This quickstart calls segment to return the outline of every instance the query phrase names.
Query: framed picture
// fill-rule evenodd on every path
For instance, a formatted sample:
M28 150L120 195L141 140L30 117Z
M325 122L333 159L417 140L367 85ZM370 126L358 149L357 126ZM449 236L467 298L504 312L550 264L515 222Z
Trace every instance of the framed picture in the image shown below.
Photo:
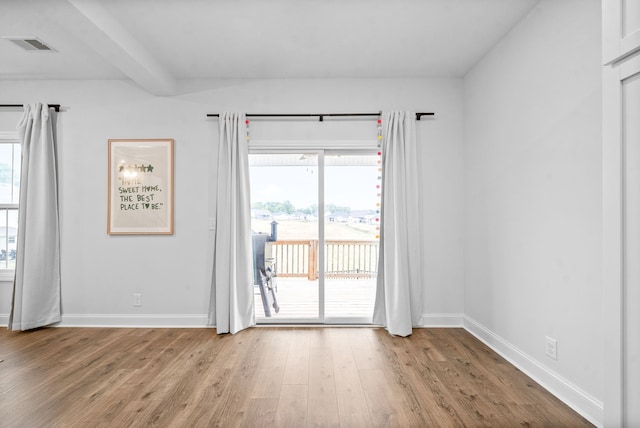
M173 174L173 139L135 139L131 140L117 139L109 139L108 144L108 195L107 232L112 235L127 234L173 234L174 179Z

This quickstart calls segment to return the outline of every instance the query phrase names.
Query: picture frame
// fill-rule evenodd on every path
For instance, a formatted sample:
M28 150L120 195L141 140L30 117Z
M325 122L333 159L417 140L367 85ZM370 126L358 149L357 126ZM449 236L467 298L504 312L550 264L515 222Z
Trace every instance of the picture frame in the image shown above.
M108 235L172 235L174 231L174 139L108 139L108 178L107 231Z

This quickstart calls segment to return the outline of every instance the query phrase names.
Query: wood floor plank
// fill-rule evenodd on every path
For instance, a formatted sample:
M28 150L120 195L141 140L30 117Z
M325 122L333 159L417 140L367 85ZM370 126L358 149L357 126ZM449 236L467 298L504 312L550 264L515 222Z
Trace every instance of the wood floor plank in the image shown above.
M195 427L203 427L214 426L213 421L217 424L223 417L227 423L230 417L235 418L235 413L242 410L235 403L228 404L234 393L234 384L239 376L241 377L245 368L244 364L259 354L255 347L260 341L253 341L254 336L252 330L247 330L235 336L211 334L206 340L215 356L202 375L197 387L193 388L194 392L179 416L186 426ZM234 365L228 362L234 360Z
M14 347L14 351L5 345L3 353L3 361L2 366L5 370L0 371L0 386L2 391L8 391L13 385L14 379L19 379L21 383L30 378L41 383L45 376L59 376L58 363L68 360L70 354L78 351L80 355L90 355L92 350L97 350L109 340L109 336L114 337L111 332L105 337L100 330L95 332L95 340L90 340L93 334L89 331L81 329L73 335L64 335L60 329L42 329L37 332L14 334L10 337L24 337L26 341L22 342L16 341L8 343ZM40 357L43 348L47 350L46 359Z
M20 420L31 413L40 416L48 421L56 420L59 414L58 409L81 399L86 387L91 387L94 380L98 380L110 375L116 370L115 363L124 356L118 352L108 353L99 353L100 347L90 341L85 340L89 331L78 331L59 340L61 344L50 344L47 348L48 353L43 353L44 358L35 358L34 354L29 353L29 359L33 364L27 362L28 373L20 373L22 378L18 387L10 390L11 397L21 404L25 401L32 402L28 413L13 413L13 417L18 417L15 423L19 424ZM6 404L11 406L11 402L0 402L0 414L4 413ZM114 335L110 340L104 341L103 345L107 346L117 339ZM127 339L126 334L121 336L125 344ZM64 361L71 361L73 364L64 364ZM75 355L74 360L68 355ZM80 384L84 388L76 388Z
M339 419L342 427L352 427L359 428L372 426L371 415L361 382L354 354L350 342L350 334L348 330L342 329L338 329L331 332L331 353L334 369L334 378L338 407Z
M309 332L304 329L297 329L292 331L292 336L290 342L284 374L283 380L283 384L291 384L308 385L309 371L310 345L310 337Z
M307 420L308 426L315 427L340 427L340 423L335 381L334 366L332 355L331 348L327 347L310 347L310 367L308 391L308 415Z
M572 428L589 427L593 426L581 417L573 412L556 412L553 407L545 405L518 405L513 407L515 416L513 420L517 422L519 426L526 427L546 427L550 428L561 427L570 427Z
M359 370L362 385L369 407L373 426L392 427L400 427L419 426L423 425L421 421L411 420L408 416L403 402L399 400L400 388L395 384L389 380L385 374L384 370L379 369L367 370Z
M96 416L96 410L102 407L105 400L112 395L114 390L120 390L132 374L132 370L126 369L118 369L95 380L91 385L87 385L86 391L79 396L74 394L70 401L58 400L55 401L55 407L62 406L67 410L62 413L53 411L56 416L50 420L61 426L73 425L74 422L86 418L94 418L96 422L102 422Z
M349 338L350 344L356 363L357 368L361 370L366 369L380 369L383 367L385 359L384 354L384 349L375 337L372 330L367 329L361 330L353 329L349 331Z
M441 385L447 385L449 397L455 400L458 406L466 410L458 415L466 424L473 422L481 426L495 426L496 419L510 416L504 400L494 393L500 386L491 376L486 375L482 361L471 359L467 359L457 353L447 355L445 350L437 352L441 357L448 356L445 360L431 363L424 363L428 361L417 357L414 362L420 370L424 372L426 368L441 381ZM457 350L448 341L443 338L438 342L447 345L448 349ZM409 343L411 355L419 355L416 349ZM421 336L431 336L429 331L421 331L417 334ZM468 420L467 415L472 415L472 421Z
M246 410L245 411L245 417L243 418L241 426L244 428L267 428L278 427L276 417L279 398L253 398L248 401Z
M221 342L225 342L225 354L234 355L237 359L232 366L226 366L223 361L224 354L220 354L208 370L213 373L214 377L203 376L202 381L196 391L204 389L207 393L203 396L197 393L193 394L190 402L186 403L182 412L174 418L172 425L179 426L205 426L206 421L215 421L216 426L241 426L247 403L250 399L250 393L253 389L260 357L265 343L262 336L254 330L247 330L236 335L242 352L236 352L233 337L217 338ZM222 372L218 372L215 361L221 363ZM191 410L194 404L199 411Z
M181 364L183 356L191 350L191 346L196 346L196 342L188 335L179 331L167 331L160 341L164 344L161 352L154 353L144 358L145 365L140 367L138 363L142 357L138 355L131 356L134 368L121 386L112 388L106 392L96 407L88 408L81 417L99 421L105 421L110 422L119 417L126 407L132 402L138 402L151 401L160 397L163 392L163 385L167 385L167 370ZM100 369L96 369L99 374Z
M412 426L459 426L464 425L461 417L458 413L458 406L450 390L439 382L433 382L437 378L434 371L421 371L419 363L421 359L418 350L412 346L414 341L377 332L380 343L384 345L386 350L386 360L382 370L396 389L398 402L397 406L401 406Z
M265 345L258 356L259 360L254 387L251 393L251 398L278 398L280 393L284 378L285 369L292 340L290 332L284 331L278 331L274 334L273 330L262 329L259 335L264 336L263 341Z
M457 412L455 400L450 390L442 382L437 375L438 367L442 362L435 363L422 357L419 351L423 346L422 342L402 340L402 338L394 338L383 335L378 338L387 348L386 356L388 361L383 368L396 384L400 386L403 391L400 395L401 399L406 402L410 412L414 414L416 419L421 419L425 426L451 427L465 425Z
M411 427L507 426L588 427L590 423L463 329L418 329L408 338L393 337L380 328L304 328L270 327L245 330L235 335L218 335L210 329L43 329L28 333L0 331L0 421L2 428L43 427L109 427L118 426L141 427L279 427L283 426L354 427L390 426Z
M276 414L276 426L286 428L295 428L307 426L308 392L308 385L292 384L284 384L282 387Z
M186 415L184 411L193 400L195 393L202 387L203 375L211 367L213 360L209 354L208 350L210 346L206 341L207 332L203 331L202 335L193 339L195 346L184 352L178 364L170 366L162 375L163 381L161 387L156 386L148 390L143 397L152 397L158 404L148 417L148 424L158 426L188 426L182 423ZM157 390L161 393L151 393Z

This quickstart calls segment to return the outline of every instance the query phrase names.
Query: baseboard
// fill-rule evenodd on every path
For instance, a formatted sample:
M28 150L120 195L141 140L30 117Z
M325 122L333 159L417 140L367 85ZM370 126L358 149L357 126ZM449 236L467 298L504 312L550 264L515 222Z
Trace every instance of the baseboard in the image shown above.
M55 325L61 327L137 327L190 328L207 327L207 315L182 315L176 314L164 315L155 315L107 314L88 315L80 314L63 314L62 322ZM463 328L463 314L423 314L418 322L417 328L435 328L439 327L454 328ZM7 326L9 314L0 314L0 326Z
M423 314L418 322L418 328L436 328L440 327L453 328L459 328L463 327L464 314Z
M463 326L466 330L539 384L585 418L598 427L603 427L603 403L571 383L513 345L471 318L463 316Z
M139 315L131 314L96 314L92 315L76 314L63 314L61 323L56 324L56 327L119 327L123 328L127 327L134 328L203 328L207 327L207 315L167 314L143 314Z

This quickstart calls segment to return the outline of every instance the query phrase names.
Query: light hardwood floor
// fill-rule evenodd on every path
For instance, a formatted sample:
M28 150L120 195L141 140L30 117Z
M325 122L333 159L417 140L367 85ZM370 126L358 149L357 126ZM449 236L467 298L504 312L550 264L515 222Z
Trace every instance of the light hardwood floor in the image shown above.
M0 331L0 427L211 427L383 427L579 427L592 425L462 329L416 329L410 338L393 337L380 328L269 328L251 328L236 335L216 335L212 329L141 329L53 328L24 333Z

